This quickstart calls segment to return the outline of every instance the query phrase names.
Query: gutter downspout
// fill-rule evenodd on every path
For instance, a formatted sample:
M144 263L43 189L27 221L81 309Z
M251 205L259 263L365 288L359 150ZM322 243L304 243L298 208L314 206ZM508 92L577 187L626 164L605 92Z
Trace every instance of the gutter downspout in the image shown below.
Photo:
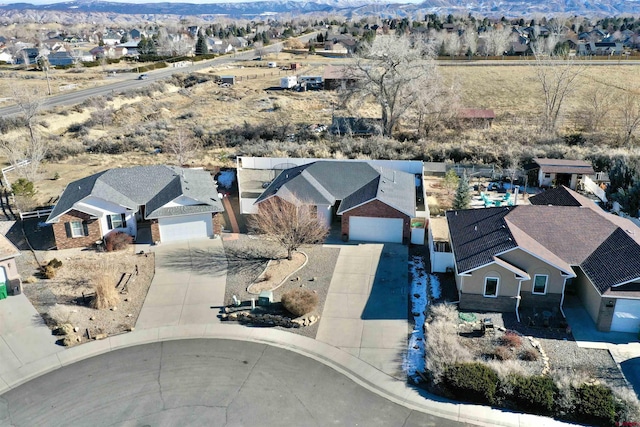
M567 278L568 277L565 277L563 283L561 299L560 304L560 311L565 319L566 319L566 316L563 310L563 304L565 296L565 289Z
M520 323L519 308L520 303L521 299L521 284L523 279L521 279L520 281L519 279L518 290L517 294L514 298L516 299L515 314L516 314L518 323Z

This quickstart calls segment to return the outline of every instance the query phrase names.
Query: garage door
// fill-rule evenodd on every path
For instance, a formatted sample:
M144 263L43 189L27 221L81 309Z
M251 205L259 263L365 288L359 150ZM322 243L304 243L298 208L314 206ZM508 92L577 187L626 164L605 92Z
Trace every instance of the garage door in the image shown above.
M402 243L403 233L403 219L397 218L383 218L361 217L350 216L349 219L349 240L397 243Z
M616 303L610 331L626 332L637 333L640 331L640 300L622 299L618 299Z
M169 242L208 238L213 236L212 223L212 217L210 213L205 214L173 217L159 219L159 226L161 242Z

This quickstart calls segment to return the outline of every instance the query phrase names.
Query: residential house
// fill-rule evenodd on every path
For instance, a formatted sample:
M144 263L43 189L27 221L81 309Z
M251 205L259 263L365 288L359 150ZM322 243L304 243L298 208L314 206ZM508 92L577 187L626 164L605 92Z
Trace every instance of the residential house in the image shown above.
M241 49L245 48L249 46L249 41L242 37L232 36L227 39L229 44L235 48L240 49Z
M0 234L0 299L2 299L8 295L16 295L21 293L21 279L16 264L15 258L21 255L19 251L4 235Z
M274 197L290 203L314 205L319 222L327 226L337 225L344 240L408 243L414 232L412 222L428 220L429 214L419 200L424 200L424 189L416 185L416 176L421 176L421 162L405 161L367 161L345 160L248 158L240 157L238 161L238 177L240 194L241 212L253 214L259 212L260 204ZM424 245L424 228L421 228L422 241Z
M578 184L584 176L591 176L596 173L590 163L580 160L551 159L547 158L534 158L532 163L523 167L527 172L529 183L534 186L547 187L552 187L564 185L573 190L576 190Z
M640 327L640 229L631 221L603 211L593 202L565 187L559 187L531 198L532 205L451 211L446 213L454 259L456 285L459 295L459 307L464 310L514 312L519 316L519 310L526 308L536 310L549 316L564 316L563 306L567 293L576 293L599 330L639 333Z
M101 240L112 231L124 231L140 241L145 239L145 234L150 242L168 242L180 240L211 238L220 233L219 215L223 210L214 181L208 171L160 165L154 165L106 170L70 183L65 189L46 222L52 224L57 248L61 249L90 246Z
M129 31L129 37L131 40L138 41L143 37L141 36L146 36L146 34L142 31L138 29L133 29Z
M235 51L234 50L234 48L230 43L226 42L222 42L221 44L215 44L210 47L209 48L209 53L218 54L224 54Z
M72 55L68 51L64 50L59 50L61 51L54 52L48 55L48 61L51 66L66 66L74 64L75 61Z
M39 49L35 48L24 48L17 52L15 56L15 64L35 64L40 53Z
M109 30L102 35L102 40L105 45L113 46L119 44L121 39L122 39L122 35L120 33L113 31Z
M13 62L13 55L6 51L2 51L1 53L0 51L0 62L4 62L8 64L12 64Z

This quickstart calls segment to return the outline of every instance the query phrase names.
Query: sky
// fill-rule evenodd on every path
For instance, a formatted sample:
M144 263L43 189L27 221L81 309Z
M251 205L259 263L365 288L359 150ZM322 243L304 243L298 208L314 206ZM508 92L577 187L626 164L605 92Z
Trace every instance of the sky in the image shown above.
M203 4L226 3L251 3L259 1L266 1L264 0L102 0L105 1L123 3L188 3ZM28 3L37 5L58 3L70 1L71 0L0 0L0 4L24 3ZM423 0L384 0L385 3L418 3ZM306 1L304 0L292 0L295 1ZM372 3L376 0L369 0ZM305 0L309 2L314 0ZM335 1L339 4L339 0Z

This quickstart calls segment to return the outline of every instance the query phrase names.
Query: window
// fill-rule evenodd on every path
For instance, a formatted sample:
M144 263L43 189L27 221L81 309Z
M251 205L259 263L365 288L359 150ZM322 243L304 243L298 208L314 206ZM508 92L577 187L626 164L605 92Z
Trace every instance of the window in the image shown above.
M545 173L544 176L544 178L551 178L551 174L549 173Z
M126 228L125 214L113 214L111 215L107 215L107 221L108 229L110 230L120 228Z
M535 275L534 278L532 294L546 294L546 289L548 280L548 276L546 275Z
M487 297L497 297L498 293L498 289L499 279L494 277L487 277L485 280L484 292L484 296Z
M83 221L73 221L69 223L70 225L71 237L75 238L78 237L84 237L85 233L84 232L84 228L82 222Z

